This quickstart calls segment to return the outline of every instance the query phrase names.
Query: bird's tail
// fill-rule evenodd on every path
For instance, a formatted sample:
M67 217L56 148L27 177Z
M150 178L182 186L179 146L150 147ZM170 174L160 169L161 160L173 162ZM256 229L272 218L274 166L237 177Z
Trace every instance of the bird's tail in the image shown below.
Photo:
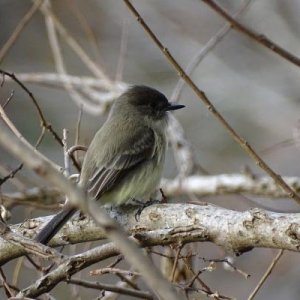
M73 215L76 211L76 208L70 207L65 207L65 208L52 218L42 229L37 235L35 238L36 241L46 245L52 238L62 227Z

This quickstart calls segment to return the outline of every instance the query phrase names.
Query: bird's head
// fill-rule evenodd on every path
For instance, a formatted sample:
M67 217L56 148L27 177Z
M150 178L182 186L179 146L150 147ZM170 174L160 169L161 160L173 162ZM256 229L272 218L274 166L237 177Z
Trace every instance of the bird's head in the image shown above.
M137 85L138 86L132 86L117 99L116 100L113 108L113 112L130 114L134 115L138 115L147 119L157 121L162 120L167 118L167 112L170 111L179 109L185 106L169 102L167 98L160 92L150 87Z

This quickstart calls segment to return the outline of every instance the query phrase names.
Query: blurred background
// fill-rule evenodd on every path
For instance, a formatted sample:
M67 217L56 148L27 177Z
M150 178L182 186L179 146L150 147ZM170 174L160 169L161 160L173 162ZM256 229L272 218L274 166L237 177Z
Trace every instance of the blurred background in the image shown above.
M298 134L300 101L300 69L236 31L230 30L203 58L190 76L205 93L234 129L248 141L277 173L287 176L300 176L300 168L298 164L299 148ZM145 84L156 88L171 98L179 79L178 75L140 26L121 0L68 0L60 1L54 0L48 5L56 19L66 28L69 34L82 48L91 60L109 79L114 87L110 90L107 83L97 90L99 100L89 99L90 106L82 111L80 134L80 144L88 145L91 139L106 117L107 109L103 102L119 92L128 84ZM0 68L20 76L37 99L46 118L61 135L63 128L68 129L68 144L74 144L78 117L81 105L62 85L42 78L33 82L33 75L57 73L57 65L49 40L49 28L45 21L45 16L38 8L12 46L0 60ZM200 0L140 0L133 3L146 22L181 65L185 68L227 22ZM187 107L176 114L194 151L197 163L211 174L238 173L247 165L256 176L264 174L240 147L233 140L188 87L184 85L178 101ZM242 1L224 0L218 2L232 15L241 10L239 20L250 28L266 36L295 55L300 57L300 2L296 0L280 0ZM215 272L206 272L202 277L211 289L237 299L247 299L278 250L268 249L255 249L235 259L236 266L252 276L247 280L237 273L226 271L220 265ZM13 82L7 79L0 91L0 101L3 106L13 89L14 96L5 108L8 115L20 131L33 145L36 141L41 131L37 113L28 95ZM273 272L255 299L299 299L300 288L298 282L300 268L297 263L299 254L286 252ZM6 44L20 21L34 4L28 0L0 0L0 50ZM67 39L58 32L57 36L65 69L68 74L81 77L98 78L68 45ZM220 196L200 199L231 209L244 210L252 206L240 196ZM39 150L57 163L63 165L63 150L47 133ZM270 199L247 196L260 204L284 211L295 211L299 207L290 199ZM27 211L22 207L16 207L12 212L11 223L22 222L25 218L50 213L42 210ZM204 257L210 258L225 257L223 251L212 244L200 244L193 247ZM26 188L47 184L24 168L18 175L26 182ZM9 172L20 164L1 148L0 163ZM177 173L172 153L170 149L164 175L172 179ZM52 292L59 299L70 294L65 284L60 284ZM36 273L29 270L26 276L21 276L20 286L24 287L35 280ZM94 299L98 293L85 288L81 293L82 299ZM8 182L1 186L2 193L16 191L16 186ZM15 261L4 267L9 281L13 273ZM91 90L81 92L81 97L91 97ZM101 102L102 110L94 109Z

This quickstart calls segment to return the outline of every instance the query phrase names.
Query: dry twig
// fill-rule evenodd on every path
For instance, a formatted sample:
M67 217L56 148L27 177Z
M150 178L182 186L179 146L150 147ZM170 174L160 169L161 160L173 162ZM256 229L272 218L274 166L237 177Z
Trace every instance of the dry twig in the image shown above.
M25 28L38 10L43 2L43 0L37 0L32 6L29 10L20 21L16 27L14 31L10 36L9 38L3 46L0 51L0 63L2 62L5 56L14 44L21 33Z
M263 46L277 54L281 57L299 67L300 67L300 59L275 43L262 34L257 33L251 30L237 21L228 14L227 14L225 10L220 7L217 3L212 0L201 0L208 5L217 13L229 22L234 29L242 33Z
M207 108L223 126L227 131L233 138L248 154L255 162L256 164L272 177L275 182L287 193L289 197L294 199L298 203L300 204L300 198L298 194L289 186L285 182L280 175L276 174L267 164L256 152L247 141L238 134L229 124L219 112L207 97L205 93L197 87L197 86L192 80L184 71L183 69L172 55L168 49L163 45L154 33L146 23L138 12L130 2L129 0L123 0L129 9L137 19L137 20L142 27L165 56L178 73L192 89L201 101L205 104Z
M255 288L250 295L247 300L253 300L256 295L261 288L264 283L274 269L277 264L284 253L284 250L282 249L280 249L274 258L266 271Z

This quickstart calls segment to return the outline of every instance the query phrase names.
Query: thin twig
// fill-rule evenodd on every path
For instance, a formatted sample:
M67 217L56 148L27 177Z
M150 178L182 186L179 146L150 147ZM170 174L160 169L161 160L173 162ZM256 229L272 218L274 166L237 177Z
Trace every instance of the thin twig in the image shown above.
M192 150L192 146L190 142L186 138L186 136L182 126L178 120L172 115L170 115L167 130L168 134L168 138L172 146L173 152L174 157L178 172L176 177L180 180L186 177L192 173L196 164L195 161L195 157Z
M19 277L22 270L25 257L20 257L17 261L16 265L13 272L12 281L12 285L17 286Z
M282 249L280 249L277 253L275 257L274 258L266 271L253 291L250 295L247 300L253 300L257 293L261 288L264 283L274 269L280 259L284 253L284 250Z
M0 63L2 62L5 56L14 44L21 33L28 24L38 10L41 5L43 2L43 0L37 0L32 6L29 10L20 21L16 27L14 31L1 49L0 52Z
M51 8L51 3L47 0L47 9L45 13L45 20L48 36L49 43L51 48L56 68L57 72L58 72L59 76L68 79L67 74L67 70L64 61L59 41L56 32L56 28L54 24L53 16ZM77 105L81 106L85 106L86 100L82 97L80 93L76 91L72 84L67 80L63 82L65 90L67 91L70 97Z
M14 177L17 173L18 172L23 168L23 164L20 164L19 166L14 169L8 174L5 176L1 178L0 179L0 186L4 184L7 180L14 178Z
M12 131L17 137L21 139L28 145L32 148L31 144L26 140L18 130L13 123L9 118L6 113L3 107L0 104L0 116L1 118L5 123ZM23 168L23 164L21 163L20 165L13 170L7 175L2 178L0 178L0 186L4 184L7 180L14 178L17 173ZM43 126L42 129L41 133L36 142L34 148L37 149L44 137L45 132L45 128Z
M62 76L62 75L56 73L46 72L34 72L30 73L17 73L16 75L19 79L21 81L28 83L32 83L44 85L50 87L54 87L63 88L66 81L70 81L72 85L78 89L82 89L82 86L87 86L95 89L98 91L109 91L106 86L104 81L96 77L86 76L82 76L70 75L70 74ZM115 81L114 83L116 87L122 91L126 89L127 85L125 82ZM99 103L103 99L98 99ZM12 80L9 77L8 80Z
M134 276L128 275L124 275L120 273L116 273L116 275L121 281L122 282L126 284L128 286L133 288L134 289L139 290L139 289L138 285L134 282L132 281L136 279L137 275L132 275Z
M34 151L36 151L36 150L42 141L45 133L46 128L42 126L42 130L41 133L36 142L35 146L32 146L24 137L19 131L14 124L10 119L0 104L0 117L13 133L23 142ZM15 175L23 166L21 163L19 166L8 175L5 177L9 177L7 179L13 178ZM47 161L57 169L60 169L60 166L56 165L51 161L45 157L43 158L47 160ZM3 185L3 178L1 181Z
M89 23L88 20L89 20L83 13L83 12L78 6L79 3L75 1L69 0L68 3L69 6L74 15L85 32L87 37L90 42L91 48L93 48L93 51L95 55L96 60L99 64L101 60L100 51L101 53L97 38L97 34L93 31L93 29Z
M5 109L5 108L9 103L12 99L14 95L14 90L12 90L11 93L5 102L2 106L3 109Z
M74 145L79 145L80 141L80 137L81 123L83 113L82 106L81 104L78 110L78 115L76 125L75 138ZM79 156L78 158L78 154L76 151L75 155L75 159L77 160L78 163Z
M112 268L119 264L120 262L124 260L124 256L123 255L119 255L115 260L116 261L114 261L107 266L108 268Z
M0 68L0 73L1 73L11 78L28 94L34 105L38 113L39 117L41 121L41 125L47 129L53 136L58 143L62 146L63 146L62 141L58 134L55 132L50 123L48 123L36 99L31 91L12 73L10 73L1 69Z
M213 115L223 126L238 144L242 147L261 169L262 169L273 178L276 183L285 191L286 191L289 197L294 199L300 205L300 198L291 187L287 185L280 175L276 174L260 156L256 152L247 141L238 134L229 124L210 101L202 90L199 89L189 76L185 73L183 69L175 59L168 49L164 46L153 32L145 22L129 0L123 0L129 9L137 19L137 20L145 31L159 48L171 64L177 71L179 76L182 77L195 93L201 101L205 104L207 108Z
M156 251L152 249L151 248L151 253L155 254L159 256L168 258L173 259L176 257L174 255L170 255ZM196 254L190 254L186 255L183 255L185 256L181 255L180 254L179 259L188 258L193 257L198 255Z
M82 151L86 152L88 148L88 147L81 145L75 145L71 147L68 150L68 154L69 156L73 155L76 151Z
M70 168L69 156L68 151L67 137L68 133L67 129L64 128L63 131L63 143L64 161L64 174L67 178L69 176L71 171Z
M182 178L190 174L195 168L203 170L204 168L199 165L195 163L191 145L185 138L184 132L179 122L172 116L169 121L168 131L168 135L171 142L177 167L179 171L178 177ZM230 32L231 27L228 23L221 28L191 60L186 68L185 72L190 75L210 51ZM185 81L180 77L170 97L172 102L177 102L183 89ZM237 19L249 6L252 0L246 0L241 6L235 15Z
M21 178L15 176L11 178L10 179L10 184L11 184L16 188L19 190L26 190L28 186L27 183L31 181L30 178L28 181L28 178L25 178L21 176ZM4 177L8 175L8 173L13 172L10 168L0 165L0 175L2 175ZM4 199L3 194L1 194L1 203L3 199ZM20 165L19 163L19 165L18 168Z
M261 155L267 155L271 153L272 152L285 148L289 147L294 146L296 145L295 140L293 138L290 138L286 139L277 143L271 144L273 145L268 146L262 150L260 152Z
M186 292L191 292L202 293L207 296L211 298L218 299L218 300L222 299L231 300L235 300L237 299L221 295L218 292L210 293L204 289L200 288L190 287L181 285L177 285L177 287L185 291Z
M174 282L175 276L176 271L177 267L180 254L181 251L184 246L183 244L182 244L178 246L176 253L175 258L172 269L171 276L171 280L169 281Z
M48 130L52 135L57 142L62 146L63 146L62 140L59 135L53 128L51 124L47 121L36 99L31 91L15 76L15 74L7 72L1 69L0 68L0 73L9 77L19 85L29 96L33 102L34 105L38 113L43 130L37 142L37 146L40 143L44 135L44 130ZM80 169L75 159L71 156L72 161L74 165L78 168L78 171ZM2 113L3 115L3 110Z
M214 294L214 293L206 283L200 278L200 273L201 275L202 271L196 273L192 268L188 262L186 258L183 258L183 261L188 270L194 275L196 279L199 283L204 289L204 291L208 294ZM218 296L214 296L214 298L215 300L219 300L219 298Z
M32 92L12 73L10 73L0 69L0 73L9 77L14 81L28 94L34 105L38 113L40 120L42 128L42 130L41 134L36 143L35 149L36 148L37 148L41 142L44 136L45 132L45 130L48 130L52 135L57 142L62 146L63 146L62 140L53 128L51 124L47 122L47 121L39 105ZM2 118L5 122L16 135L17 136L23 140L26 144L32 148L32 147L19 132L15 126L9 119L4 111L4 110L0 105L0 114ZM77 163L74 157L70 156L74 165L79 169L81 169L77 165ZM60 169L60 167L56 166L57 169ZM54 166L53 162L50 163ZM50 160L47 161L50 162Z
M80 290L79 286L80 285L72 284L68 287L70 288L71 296L72 298L77 300L81 300L80 294ZM76 255L78 245L74 244L76 245L70 245L69 250L69 255L72 256ZM80 272L79 271L77 280L81 280L82 272Z
M55 88L61 88L65 89L66 83L72 85L74 89L76 89L80 97L76 103L84 106L84 110L91 114L96 115L102 114L107 112L112 103L115 98L128 88L127 84L123 82L114 82L114 90L108 89L103 80L96 78L84 76L76 76L67 74L47 73L22 73L18 74L18 78L24 82L33 83ZM8 77L9 81L11 79Z
M97 77L105 82L107 89L112 89L114 88L114 84L112 82L106 75L93 61L86 53L83 49L78 43L71 35L68 31L64 26L57 18L49 8L45 6L41 6L40 9L41 10L43 14L48 15L52 19L55 26L57 30L64 40L70 47L78 56L89 70Z
M32 257L27 254L25 256L28 261L24 261L28 263L26 264L31 267L31 269L37 270L38 271L42 273L43 272L47 272L49 267L46 268L46 270L34 261Z
M48 37L52 52L55 63L56 68L58 73L63 76L67 74L60 47L56 32L55 26L50 14L46 13L45 15L45 19ZM72 99L76 102L82 102L80 94L76 92L71 83L67 81L65 83L65 88L68 93ZM70 168L68 162L69 158L67 154L67 147L64 143L64 153L65 171L67 167L70 175ZM78 171L80 171L80 167L74 157L70 156L74 164ZM52 7L51 6L49 1L46 2L48 8ZM50 8L47 12L51 12Z
M251 275L243 271L238 268L232 263L227 259L208 259L203 257L199 257L199 259L203 260L204 262L208 262L221 263L226 264L233 270L240 274L246 279L248 279Z
M127 295L138 298L145 299L153 300L154 299L152 295L148 292L140 291L132 289L121 287L119 287L115 285L105 284L97 282L91 282L82 280L70 279L66 281L67 283L74 284L82 286L89 288L100 290L105 290L119 293L120 294Z
M140 273L132 271L124 270L117 268L110 267L106 267L104 268L98 269L90 271L89 274L92 276L98 275L111 274L120 274L132 276L134 275L137 276L141 276Z
M1 267L0 268L0 273L2 278L2 282L5 292L8 297L14 297L15 295L11 289L9 284L7 282L6 277Z
M211 50L229 33L232 28L230 24L226 24L220 28L216 34L209 39L209 40L191 60L187 66L185 70L186 74L190 76L196 68ZM172 93L171 97L170 97L173 102L177 102L180 96L185 83L185 81L181 78L180 78L177 83ZM234 15L233 18L238 19L248 8L252 0L246 0Z
M120 48L117 65L116 72L115 80L117 81L121 81L123 76L124 63L125 59L125 55L127 50L128 36L129 31L128 21L129 20L125 19L123 21L122 31L121 35Z
M202 274L204 270L202 269L200 270L196 273L195 274L188 284L187 283L187 287L192 287L197 278Z
M201 0L209 6L217 13L229 22L233 28L242 33L263 46L277 54L281 57L299 67L300 67L300 59L269 39L265 36L262 34L257 33L252 30L241 24L229 15L225 10L221 8L218 4L211 0Z

